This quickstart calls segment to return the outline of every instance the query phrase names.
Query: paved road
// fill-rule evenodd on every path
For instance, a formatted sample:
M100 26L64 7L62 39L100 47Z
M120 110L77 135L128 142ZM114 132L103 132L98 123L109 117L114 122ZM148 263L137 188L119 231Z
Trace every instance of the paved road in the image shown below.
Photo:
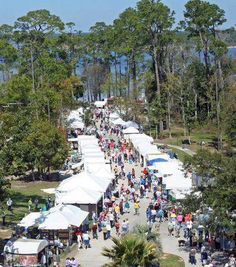
M185 263L185 267L193 266L194 265L191 265L188 261L188 249L185 247L178 248L178 242L176 237L168 236L168 232L167 223L162 223L160 227L160 237L163 250L164 253L168 253L177 255L183 258L183 259ZM200 260L200 254L198 253L196 257L197 260L197 264L195 265L194 266L199 267L202 266ZM183 235L183 233L180 234Z
M99 233L98 238L98 240L91 240L91 248L87 249L88 250L84 249L77 250L76 254L73 253L70 255L74 254L72 255L74 256L78 259L81 266L88 267L86 266L93 267L99 267L108 262L108 259L104 257L101 255L103 247L108 246L106 247L111 247L112 245L112 241L110 240L105 240L104 242L103 238L102 233ZM145 212L148 205L150 201L150 198L143 198L145 199L141 199L140 215L133 215L132 203L131 206L131 212L123 215L120 221L121 223L123 218L124 219L128 218L131 230L135 225L140 224L146 224L146 217ZM131 171L131 168L134 167L137 174L137 175L141 175L141 170L140 166L135 166L127 164L125 164L125 168L126 172ZM116 237L115 230L115 229L112 229L112 235ZM120 181L119 182L119 186L123 183L127 183L122 180Z
M100 267L109 261L109 260L101 255L102 251L104 247L112 247L112 240L103 240L102 233L98 233L98 240L91 239L91 248L87 249L79 249L78 251L78 247L76 244L76 250L68 254L68 257L75 257L79 262L81 266L88 267L86 266L93 267ZM183 258L187 267L190 266L188 262L188 252L180 249L178 247L177 239L174 237L169 237L167 233L167 222L161 224L160 229L160 236L162 243L164 253L169 253L177 255ZM149 198L145 198L141 199L140 204L141 208L140 209L140 215L133 215L132 204L131 205L131 212L122 216L120 221L127 218L129 220L130 228L131 229L138 224L146 224L146 209L151 199L151 193ZM131 171L132 168L135 168L136 175L139 176L141 173L141 169L140 165L136 166L128 164L125 164L125 172ZM123 182L127 186L127 181L120 180L119 183L119 188ZM114 233L115 229L112 229L111 235L115 236L116 234ZM198 257L197 263L197 267L201 265ZM117 140L117 136L113 139ZM182 148L176 147L182 150ZM64 262L62 262L63 267Z

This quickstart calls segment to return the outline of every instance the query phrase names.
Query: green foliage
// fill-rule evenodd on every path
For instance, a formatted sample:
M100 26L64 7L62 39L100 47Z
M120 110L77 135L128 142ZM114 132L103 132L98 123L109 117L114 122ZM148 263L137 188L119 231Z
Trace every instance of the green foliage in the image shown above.
M29 170L34 171L38 170L41 174L52 169L56 170L62 166L68 154L68 149L64 134L59 129L52 125L47 121L33 119L33 115L28 111L19 109L17 114L13 113L3 114L2 119L1 133L2 139L2 148L0 152L0 160L4 175L23 175Z
M184 202L186 209L193 211L195 211L196 207L193 202L197 203L201 206L207 205L213 209L212 220L212 227L218 227L216 226L227 227L230 231L233 227L235 231L236 225L232 213L236 208L235 200L236 198L236 161L235 157L230 158L226 157L221 154L217 153L212 153L205 150L200 150L197 154L190 158L185 162L185 168L192 171L201 177L201 184L195 189L201 192L199 196L199 194L194 197L192 195L188 197L192 200Z
M103 248L103 256L107 257L112 260L112 262L103 266L121 266L128 267L134 266L132 267L140 266L144 267L145 266L150 266L153 264L158 262L159 257L155 243L142 239L134 235L129 234L124 236L120 238L112 238L114 245L110 248Z
M4 202L4 201L7 197L9 193L10 184L9 180L8 180L4 178L3 177L2 173L0 176L0 202Z

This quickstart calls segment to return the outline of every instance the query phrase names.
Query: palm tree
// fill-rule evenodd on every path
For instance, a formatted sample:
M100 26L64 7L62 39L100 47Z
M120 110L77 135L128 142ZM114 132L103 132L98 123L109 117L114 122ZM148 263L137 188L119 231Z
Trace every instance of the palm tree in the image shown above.
M136 236L136 235L129 234L124 236L120 238L112 238L114 245L110 248L104 248L102 255L112 260L113 261L103 266L106 267L115 267L119 266L126 267L148 267L155 266L158 262L159 256L158 249L157 245L153 242L147 240Z

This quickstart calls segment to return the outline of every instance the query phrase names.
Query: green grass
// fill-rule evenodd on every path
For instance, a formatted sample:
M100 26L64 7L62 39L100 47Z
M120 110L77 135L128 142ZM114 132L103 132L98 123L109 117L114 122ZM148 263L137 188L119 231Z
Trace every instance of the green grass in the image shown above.
M184 260L180 257L176 255L170 254L164 254L162 258L161 257L160 266L163 267L185 267L185 265Z
M10 197L12 198L13 202L13 213L12 213L8 211L6 213L6 217L7 223L16 223L20 221L25 215L29 213L28 208L28 202L31 197L32 201L33 202L36 197L38 198L39 202L39 207L43 207L45 203L45 201L49 195L48 194L41 191L41 189L56 187L58 186L59 182L55 181L47 182L49 181L44 181L26 182L17 180L15 181L11 181ZM32 206L32 210L34 211L34 203ZM2 205L6 208L6 204Z
M183 162L184 162L185 159L191 157L190 155L189 155L185 152L176 148L171 147L171 150L177 154L179 160Z

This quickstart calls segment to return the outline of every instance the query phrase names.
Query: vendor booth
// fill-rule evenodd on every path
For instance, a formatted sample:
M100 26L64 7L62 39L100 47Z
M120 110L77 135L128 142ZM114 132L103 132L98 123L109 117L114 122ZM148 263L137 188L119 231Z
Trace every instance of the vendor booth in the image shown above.
M40 264L44 262L48 264L47 253L47 249L49 244L47 240L24 239L23 239L18 239L14 241L12 240L8 241L4 248L4 267L17 266L21 267L25 266L29 267L44 266Z

